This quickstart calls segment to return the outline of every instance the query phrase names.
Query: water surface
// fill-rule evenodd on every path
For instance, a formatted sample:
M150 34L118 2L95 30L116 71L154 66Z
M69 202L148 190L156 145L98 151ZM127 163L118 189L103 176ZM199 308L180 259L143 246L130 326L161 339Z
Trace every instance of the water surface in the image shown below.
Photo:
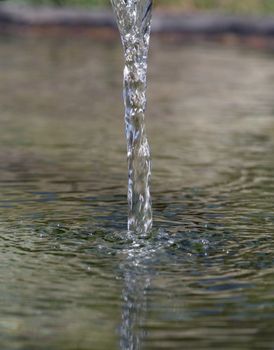
M274 219L273 206L274 184L274 109L273 99L274 77L274 54L206 44L194 45L172 44L153 38L150 62L149 108L147 114L148 135L151 141L153 161L153 189L155 228L149 239L132 241L126 231L127 211L126 187L127 169L123 124L121 98L121 77L122 61L120 43L83 38L26 38L6 37L0 39L0 146L0 247L1 251L0 278L0 347L5 350L46 349L58 350L123 349L273 349L274 307Z

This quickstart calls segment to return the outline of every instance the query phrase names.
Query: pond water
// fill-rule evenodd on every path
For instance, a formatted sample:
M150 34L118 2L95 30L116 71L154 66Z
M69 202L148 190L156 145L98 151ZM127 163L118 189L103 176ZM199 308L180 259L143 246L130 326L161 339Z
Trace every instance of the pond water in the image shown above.
M190 45L153 38L150 59L148 105L146 124L152 150L153 174L154 230L146 240L133 240L127 234L127 171L121 86L122 56L119 40L103 41L87 38L37 38L8 36L0 39L0 162L0 251L0 348L5 350L176 349L274 349L274 214L273 209L274 175L274 54L208 44Z

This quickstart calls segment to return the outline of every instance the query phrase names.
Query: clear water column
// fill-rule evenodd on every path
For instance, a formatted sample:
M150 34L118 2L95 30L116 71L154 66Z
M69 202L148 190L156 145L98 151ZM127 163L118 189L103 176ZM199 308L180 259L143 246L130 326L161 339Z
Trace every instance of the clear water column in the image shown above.
M151 22L152 0L111 0L116 17L123 44L125 58L124 81L124 92L125 114L129 179L128 180L128 201L129 205L128 230L141 235L146 235L152 227L152 211L150 191L151 164L150 157L150 149L145 130L146 91L147 81L147 63L149 46Z

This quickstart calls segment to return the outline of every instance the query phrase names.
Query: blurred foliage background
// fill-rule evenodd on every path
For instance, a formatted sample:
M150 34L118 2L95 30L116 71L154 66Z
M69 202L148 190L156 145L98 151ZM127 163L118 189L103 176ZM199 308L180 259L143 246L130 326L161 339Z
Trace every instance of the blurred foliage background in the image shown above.
M243 13L274 13L274 0L245 0L241 1L237 0L154 0L156 6L160 6L163 8L178 9L178 8L182 11L186 11L215 10L224 12ZM110 5L110 0L1 0L10 3L26 3L34 5L45 5L68 6L83 6L96 7L101 6L101 7Z

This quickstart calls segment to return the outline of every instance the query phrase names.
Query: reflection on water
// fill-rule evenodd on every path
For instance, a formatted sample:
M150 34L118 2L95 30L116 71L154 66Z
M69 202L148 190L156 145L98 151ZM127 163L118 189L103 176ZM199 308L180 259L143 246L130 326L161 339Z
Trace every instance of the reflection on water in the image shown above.
M161 259L161 255L167 250L174 245L175 240L162 230L155 231L145 240L141 238L130 242L130 247L127 245L123 252L123 259L120 265L119 269L122 276L123 283L122 298L122 317L120 331L120 349L125 350L141 349L146 335L145 325L147 318L147 308L149 290L155 273L154 264Z
M129 258L126 265L122 267L124 286L122 293L123 302L122 311L122 317L120 331L121 340L120 341L120 348L123 350L141 349L142 341L145 335L144 328L144 322L147 310L147 300L146 296L150 283L150 275L151 273L148 268L139 263L139 259L143 257L137 250Z
M102 350L109 349L242 349L273 349L274 282L274 217L273 212L274 174L273 54L225 48L210 44L197 46L168 43L154 37L151 53L150 70L149 106L147 124L153 158L153 190L155 229L147 239L133 242L126 232L127 200L125 195L127 172L123 127L121 99L121 70L123 65L119 42L103 42L82 38L27 38L5 37L0 40L0 147L0 296L0 349Z

